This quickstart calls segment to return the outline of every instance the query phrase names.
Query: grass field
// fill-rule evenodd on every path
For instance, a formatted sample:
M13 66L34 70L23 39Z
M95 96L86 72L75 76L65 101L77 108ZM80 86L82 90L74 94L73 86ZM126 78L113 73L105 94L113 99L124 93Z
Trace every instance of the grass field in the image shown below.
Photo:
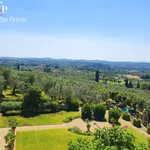
M40 150L67 150L68 141L77 139L78 137L82 137L84 136L77 135L73 133L67 131L67 129L49 129L51 130L35 131L31 131L19 132L17 133L16 146L16 150L35 150L33 149Z
M4 117L0 117L0 128L8 127L8 120L11 119L17 119L18 123L19 122L18 126L26 126L41 125L60 124L64 122L62 121L68 117L72 116L75 117L73 116L78 116L79 114L79 112L58 112L60 113L52 114L42 114L34 117L26 118L19 116Z
M138 132L132 128L130 126L127 131L130 133L132 133L136 138L136 143L138 144L143 143L147 145L148 145L148 137L147 137L143 134Z
M18 132L17 134L17 138L16 140L17 146L16 150L34 150L32 149L41 150L67 150L67 146L69 141L71 140L75 140L80 137L84 137L67 131L67 129L49 129L51 130L36 131L32 131ZM136 140L137 144L143 143L147 144L147 137L146 137L142 134L135 131L134 129L130 128L129 127L128 131L136 136ZM88 138L93 138L91 137L85 137Z

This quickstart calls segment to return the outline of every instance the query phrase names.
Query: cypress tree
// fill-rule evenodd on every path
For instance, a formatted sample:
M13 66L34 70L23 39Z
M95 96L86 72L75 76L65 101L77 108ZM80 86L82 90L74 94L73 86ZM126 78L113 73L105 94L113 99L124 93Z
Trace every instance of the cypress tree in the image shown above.
M133 88L132 80L131 82L130 80L128 87L129 88Z
M20 64L17 64L17 70L20 70Z
M126 79L125 81L125 85L127 88L129 84L128 83L128 79Z
M140 88L140 84L138 80L137 87L138 88Z
M97 69L96 74L95 81L98 82L99 82L99 71Z

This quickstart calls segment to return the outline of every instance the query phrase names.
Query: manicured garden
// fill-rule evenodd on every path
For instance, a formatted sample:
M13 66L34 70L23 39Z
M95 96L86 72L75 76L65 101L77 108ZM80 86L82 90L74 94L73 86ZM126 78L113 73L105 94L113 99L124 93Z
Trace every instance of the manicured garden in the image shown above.
M79 116L79 112L68 112L62 111L64 112L60 112L52 114L42 114L34 117L24 118L26 117L16 116L10 116L12 117L5 116L7 117L2 116L0 119L0 128L8 127L8 120L12 119L16 119L19 124L17 125L20 126L26 126L41 125L59 124L63 123L63 119L64 120L70 117L74 117Z
M68 148L68 142L72 140L74 141L78 139L79 138L93 139L95 137L93 136L83 136L69 132L67 129L49 129L51 130L35 131L31 131L17 132L16 143L16 150L26 150L30 149L30 150L34 149L39 150L49 150L47 149L56 150L67 150ZM136 138L136 144L140 145L141 143L148 144L147 137L140 133L139 133L132 128L128 128L128 132L133 134Z

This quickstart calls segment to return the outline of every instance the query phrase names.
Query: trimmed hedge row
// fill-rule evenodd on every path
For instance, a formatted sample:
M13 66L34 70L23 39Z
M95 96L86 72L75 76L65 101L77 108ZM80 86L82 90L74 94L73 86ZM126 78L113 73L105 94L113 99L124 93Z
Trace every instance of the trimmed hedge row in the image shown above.
M53 113L57 112L61 110L66 110L66 109L65 105L61 104L57 103L59 102L51 101L47 101L49 102L43 102L39 104L39 108L35 110L36 109L32 109L28 110L25 108L24 109L23 102L2 102L0 105L0 114L1 112L3 116L5 116L7 112L15 111L26 112L31 112L29 111L33 112L44 113L48 112L49 113Z
M2 102L0 105L0 113L1 111L2 115L6 115L6 112L9 111L21 111L22 107L22 102Z

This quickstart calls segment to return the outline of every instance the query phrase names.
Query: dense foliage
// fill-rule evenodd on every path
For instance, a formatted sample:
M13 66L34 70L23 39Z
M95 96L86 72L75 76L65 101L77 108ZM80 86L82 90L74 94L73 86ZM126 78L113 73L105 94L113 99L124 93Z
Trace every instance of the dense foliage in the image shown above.
M147 133L150 134L150 124L148 124L147 127Z
M142 145L141 146L137 146L135 143L135 137L131 134L130 134L124 130L121 129L117 127L113 128L106 128L98 130L97 131L95 134L95 136L94 140L88 139L77 139L79 140L72 142L74 141L69 142L68 147L69 150L147 150L146 146Z
M106 107L106 106L102 104L98 104L96 105L95 105L93 109L94 115L95 120L99 120L102 121L105 119Z
M87 103L82 106L81 115L82 119L87 119L91 120L92 118L92 114L93 116L92 111L92 106L88 103Z
M79 104L80 106L79 101L79 100L75 98L68 97L66 101L67 109L69 111L78 111L79 109Z
M140 118L136 119L138 118L134 118L133 121L133 125L140 128L141 126L141 119Z
M109 111L109 120L111 123L111 119L115 119L115 120L117 123L119 119L121 115L121 114L119 110L115 108L111 109Z
M60 110L77 111L81 105L88 103L92 106L101 102L105 102L110 99L123 107L129 106L134 109L134 112L137 108L141 113L146 107L149 112L150 100L150 93L149 95L150 88L150 84L149 80L132 79L128 75L132 76L137 75L139 78L146 75L149 75L150 70L149 65L145 64L138 64L138 68L134 63L129 64L108 62L86 61L59 60L43 59L10 59L6 59L2 58L0 61L1 66L0 69L0 106L1 108L1 103L5 102L14 101L23 102L22 110L24 111L26 109L33 112L37 111L43 113L56 112ZM38 95L32 96L33 93L29 90L34 87ZM88 117L86 115L85 119L94 117L93 116L91 108ZM142 65L149 67L143 70ZM11 108L6 111L13 111ZM7 94L8 90L12 93ZM131 88L125 88L125 86L129 87ZM122 66L118 68L118 65ZM128 66L124 68L123 66ZM67 99L70 98L70 101ZM114 65L112 68L112 64Z
M127 121L130 121L131 117L130 113L129 112L125 112L122 114L122 118Z
M0 106L0 113L1 111L2 115L6 115L6 112L9 111L21 111L22 106L22 102L2 102Z
M45 96L41 89L37 87L30 87L25 96L24 95L23 108L27 111L35 111L39 109L39 106L41 102L45 100L44 97Z

